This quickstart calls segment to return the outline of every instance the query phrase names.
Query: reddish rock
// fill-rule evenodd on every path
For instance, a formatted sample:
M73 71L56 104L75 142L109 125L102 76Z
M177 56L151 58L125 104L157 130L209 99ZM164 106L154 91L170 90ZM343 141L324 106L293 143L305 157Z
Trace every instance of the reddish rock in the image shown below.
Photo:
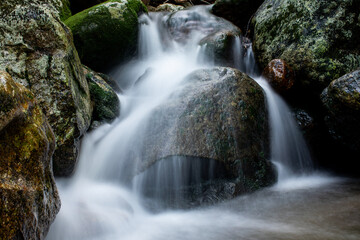
M274 89L279 92L282 93L289 90L294 84L295 80L295 76L294 72L290 66L283 60L279 59L273 59L267 66L263 71L263 75Z

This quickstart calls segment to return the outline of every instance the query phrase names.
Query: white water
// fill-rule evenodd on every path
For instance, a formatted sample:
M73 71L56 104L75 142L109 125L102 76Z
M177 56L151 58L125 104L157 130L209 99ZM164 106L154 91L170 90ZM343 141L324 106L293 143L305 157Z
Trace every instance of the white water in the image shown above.
M79 240L86 239L107 240L120 239L124 240L171 239L302 239L304 232L318 234L319 239L327 239L332 233L327 227L315 228L302 222L293 222L271 216L272 208L281 209L282 204L302 205L298 193L288 200L283 199L283 191L317 188L333 183L333 179L326 177L307 177L302 174L312 167L309 163L310 159L306 146L285 104L261 78L256 79L266 92L269 109L271 132L271 155L279 170L279 182L274 188L261 191L257 194L242 197L225 204L203 209L182 211L166 211L154 214L144 208L141 195L137 193L143 182L138 176L133 182L132 178L137 172L142 156L141 152L144 147L143 136L152 113L157 106L170 98L172 94L181 88L184 77L194 70L211 66L214 61L203 56L198 41L210 32L212 20L216 24L214 17L204 13L202 9L197 9L206 22L205 26L191 25L192 31L187 36L188 41L173 41L159 23L168 17L161 15L143 16L140 34L139 59L130 62L114 73L121 82L125 92L119 96L121 103L120 118L110 125L106 125L85 137L76 174L70 179L57 182L62 202L62 208L50 230L47 240ZM256 71L252 50L248 49L246 57L242 57L240 37L236 39L234 47L235 66L253 76ZM181 164L175 160L172 169L175 182L197 174L178 174ZM160 164L158 171L171 171ZM159 178L156 186L161 185L165 178ZM194 170L199 167L191 166ZM246 210L241 208L247 206Z

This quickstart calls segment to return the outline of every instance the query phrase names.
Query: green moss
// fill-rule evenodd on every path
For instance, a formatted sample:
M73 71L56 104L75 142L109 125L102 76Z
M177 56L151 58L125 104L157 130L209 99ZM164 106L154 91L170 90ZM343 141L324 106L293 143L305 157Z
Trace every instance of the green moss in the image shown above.
M70 4L69 0L62 0L62 4L63 4L61 9L60 10L60 18L63 22L64 21L70 17L72 16L72 14L70 8Z
M82 62L93 69L97 70L102 70L111 63L127 57L134 53L137 42L138 20L138 15L146 11L146 8L140 0L111 0L83 11L67 19L65 23L72 30L74 37L74 42Z

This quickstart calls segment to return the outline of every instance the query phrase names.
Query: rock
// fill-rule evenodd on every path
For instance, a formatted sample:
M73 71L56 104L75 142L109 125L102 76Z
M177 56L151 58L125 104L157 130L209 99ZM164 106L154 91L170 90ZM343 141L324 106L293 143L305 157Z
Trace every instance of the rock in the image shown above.
M212 159L222 163L226 170L226 177L228 181L236 183L236 194L251 191L271 184L275 178L271 164L265 159L268 155L268 135L267 116L263 91L255 81L239 71L231 68L212 68L214 69L199 70L189 75L186 80L188 84L178 92L174 93L174 98L156 109L147 128L147 134L143 140L146 147L139 159L143 159L143 170L160 160L170 156L182 156Z
M214 64L224 66L232 66L231 63L234 62L233 48L235 41L239 41L239 45L241 45L240 38L241 33L240 29L231 23L223 19L210 14L207 9L194 7L185 11L179 11L171 14L166 23L169 29L171 37L180 42L186 42L189 35L195 32L197 34L202 34L199 42L206 57L214 60Z
M265 0L217 0L213 6L211 11L215 15L226 19L234 24L240 28L245 32L247 29L252 16L264 1Z
M290 65L295 72L297 80L301 88L317 95L334 79L354 70L360 65L360 2L351 0L321 0L317 1L305 0L266 0L261 6L255 15L252 21L252 25L254 29L253 45L258 61L263 67L273 59L282 59Z
M120 103L117 95L110 85L103 79L104 74L99 74L84 66L83 69L87 80L89 84L90 93L92 102L94 107L93 112L92 120L100 122L112 122L115 118L119 116L120 110Z
M156 6L155 12L163 12L161 11L170 12L175 12L181 10L185 9L184 8L183 6L179 5L172 4L168 3L163 3L165 4L162 4L157 7Z
M360 133L360 124L359 126L360 118L360 69L347 74L331 82L329 86L322 92L321 99L327 111L325 121L332 137L349 148L355 151L359 151L360 147L360 141L359 137Z
M132 56L136 50L138 27L138 16L142 13L146 12L146 8L140 0L110 0L104 3L85 10L69 18L65 21L66 25L70 27L74 36L74 42L82 63L97 71L103 71L117 63Z
M34 95L24 87L14 82L10 75L6 72L0 71L0 197L0 239L6 240L21 239L44 239L47 233L49 228L60 208L60 201L52 172L51 158L55 147L55 137L39 105L36 103Z
M291 89L294 84L295 80L295 76L293 71L291 67L284 61L280 59L273 59L266 67L263 72L263 75L270 84L277 92L282 93L287 91Z
M301 109L295 109L293 112L293 116L297 123L300 129L305 133L311 130L314 126L314 120L305 110Z
M11 0L9 1L0 1L0 70L6 70L13 78L17 82L28 88L35 95L55 134L57 146L53 157L55 175L64 176L72 173L77 159L79 138L86 132L90 124L92 111L88 86L86 79L83 73L79 58L72 42L72 37L69 29L60 21L55 0L46 2L38 0Z

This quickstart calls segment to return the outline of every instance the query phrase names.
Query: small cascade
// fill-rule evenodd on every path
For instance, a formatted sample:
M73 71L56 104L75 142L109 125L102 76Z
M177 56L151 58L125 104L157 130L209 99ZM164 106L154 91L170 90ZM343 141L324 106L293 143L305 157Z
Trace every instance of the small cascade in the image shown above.
M48 236L47 240L71 240L94 239L98 240L117 239L169 239L158 232L164 229L155 226L158 221L161 226L171 226L174 230L179 222L172 216L176 215L187 226L189 221L197 225L189 215L170 213L156 217L143 206L157 210L164 208L164 204L152 204L149 199L164 199L171 206L183 200L186 194L193 196L205 196L202 188L203 184L214 184L211 190L217 192L216 185L220 188L235 188L231 185L213 183L222 178L225 171L222 165L210 159L196 158L184 158L184 156L171 156L156 162L147 162L148 171L144 171L144 150L149 142L149 132L156 132L156 128L162 128L158 119L169 117L167 112L163 113L159 112L159 106L165 103L171 104L171 100L184 88L187 75L195 70L213 66L216 61L205 54L205 47L198 44L201 39L212 34L218 29L223 27L221 22L202 7L179 12L174 21L168 21L168 15L161 13L151 13L140 18L139 47L139 57L115 70L111 75L120 80L119 84L124 91L120 96L121 108L120 118L110 125L104 125L86 137L83 141L79 163L75 176L68 180L58 181L59 189L62 201L62 208ZM234 39L233 54L234 66L254 78L265 91L268 105L271 131L271 157L279 172L279 180L284 180L297 174L301 175L311 169L311 158L304 141L285 103L268 85L262 78L257 77L258 73L251 44L241 42L243 38L239 36ZM216 230L215 238L201 237L187 237L186 229L170 239L223 239L225 233L218 227L230 229L229 226L240 219L236 214L222 215L222 219L216 219L219 212L209 212L204 215L197 213L194 219L199 219ZM254 228L259 222L249 223L246 218L240 217L241 221ZM260 221L263 226L273 227ZM168 142L174 141L169 135ZM154 229L147 227L149 223ZM215 220L210 224L210 218ZM205 230L204 225L198 224ZM231 225L235 229L239 226ZM165 27L171 30L164 31Z
M283 99L275 92L264 78L260 76L256 64L255 57L253 52L251 43L249 42L243 44L245 51L238 48L241 44L240 40L237 40L233 48L234 54L234 59L241 59L241 64L234 64L238 69L245 72L250 76L254 78L263 89L266 95L269 116L270 136L271 160L276 166L278 174L278 182L281 182L290 178L310 173L313 169L313 164L309 150L303 137L291 113L291 111Z

